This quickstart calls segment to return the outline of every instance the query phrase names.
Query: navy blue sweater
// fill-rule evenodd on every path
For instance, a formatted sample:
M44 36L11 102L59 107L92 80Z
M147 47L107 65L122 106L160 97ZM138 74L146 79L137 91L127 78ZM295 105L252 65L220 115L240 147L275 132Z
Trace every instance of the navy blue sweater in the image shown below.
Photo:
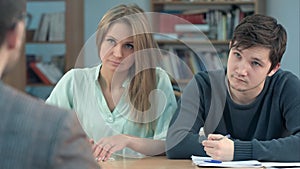
M254 159L262 161L300 161L300 80L290 72L279 70L272 76L267 78L263 89L253 102L247 105L239 105L233 102L225 86L225 80L222 76L218 76L220 80L214 81L207 72L202 72L195 75L193 79L185 89L180 100L178 109L171 122L167 136L167 158L189 158L193 155L207 156L201 143L206 137L198 134L201 127L203 127L207 133L230 134L234 143L234 160L247 160ZM225 72L214 72L221 74Z

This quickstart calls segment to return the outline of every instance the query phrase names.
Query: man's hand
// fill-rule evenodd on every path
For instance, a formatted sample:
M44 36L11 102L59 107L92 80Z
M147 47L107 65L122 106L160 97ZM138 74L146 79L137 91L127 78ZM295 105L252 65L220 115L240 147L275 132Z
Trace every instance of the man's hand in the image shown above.
M214 159L222 161L229 161L233 160L234 150L234 142L225 136L218 134L209 134L208 137L208 139L203 141L202 144L203 145L207 155L210 156Z

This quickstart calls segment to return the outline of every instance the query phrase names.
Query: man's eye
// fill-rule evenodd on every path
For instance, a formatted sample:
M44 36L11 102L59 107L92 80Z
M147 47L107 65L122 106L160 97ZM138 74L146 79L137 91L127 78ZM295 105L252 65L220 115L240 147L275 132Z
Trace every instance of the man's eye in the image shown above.
M254 61L252 63L253 66L260 66L262 65L258 62Z
M236 52L235 54L234 52L235 57L237 58L241 58L241 55L240 54Z

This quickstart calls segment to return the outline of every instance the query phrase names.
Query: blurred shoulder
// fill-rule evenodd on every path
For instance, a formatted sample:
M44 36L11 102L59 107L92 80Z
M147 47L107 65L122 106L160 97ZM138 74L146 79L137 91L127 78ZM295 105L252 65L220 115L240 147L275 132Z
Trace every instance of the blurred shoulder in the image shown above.
M59 121L59 119L64 118L65 118L70 115L75 113L73 113L66 109L58 108L58 107L46 104L43 100L35 98L24 93L16 90L9 86L5 85L1 83L0 86L0 105L1 109L5 111L8 115L15 116L22 116L23 118L24 124L26 121L30 122L30 121L38 123L41 121L43 125L50 124L50 126L53 121Z

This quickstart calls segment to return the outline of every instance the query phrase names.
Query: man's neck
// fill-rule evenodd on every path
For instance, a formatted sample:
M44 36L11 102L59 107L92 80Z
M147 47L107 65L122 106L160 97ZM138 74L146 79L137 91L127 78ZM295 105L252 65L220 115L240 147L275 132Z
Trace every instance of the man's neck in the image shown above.
M3 48L1 48L0 51L0 60L1 58L0 67L0 79L4 78L3 77L4 72L7 64L7 60L8 56L6 52L5 52Z
M231 97L234 102L238 104L245 105L249 104L253 102L257 96L258 95L252 95L251 93L247 92L241 92L234 90L236 89L229 88L229 92L231 93Z
M262 82L257 86L253 88L246 91L240 91L231 87L226 75L226 83L227 89L229 93L231 98L234 102L238 104L245 105L252 103L261 92L263 89L263 85L265 81Z

